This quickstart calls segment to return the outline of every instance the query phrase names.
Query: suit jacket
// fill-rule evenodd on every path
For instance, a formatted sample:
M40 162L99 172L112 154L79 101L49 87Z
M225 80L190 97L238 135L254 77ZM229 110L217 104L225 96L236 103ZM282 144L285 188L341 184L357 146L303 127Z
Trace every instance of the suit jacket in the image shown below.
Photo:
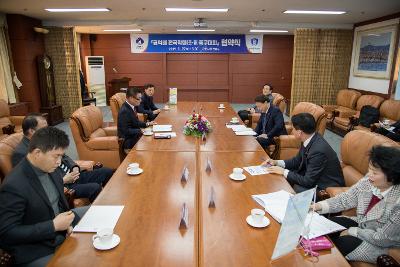
M287 179L290 183L299 185L306 188L311 188L317 185L318 190L325 189L328 187L340 187L345 185L341 166L338 158L335 152L321 135L315 133L306 148L302 145L297 155L293 158L285 161L285 168L289 170Z
M124 148L132 148L142 135L141 128L146 128L146 123L140 121L135 110L133 110L129 104L125 102L122 106L119 112L118 119L118 125L117 123L118 131L118 136L125 139L124 144Z
M55 232L52 220L54 219L55 215L51 205L44 189L32 166L25 157L9 174L0 188L0 247L11 253L15 258L17 264L29 262L38 258L54 253L56 247L60 245L64 240L65 236L65 232ZM68 204L63 192L63 181L61 176L55 172L50 175L60 195L59 207L61 213L69 210Z
M146 95L146 93L145 92L142 96L140 105L138 107L138 112L141 113L150 115L153 114L153 111L159 109L154 105L153 98L154 97Z
M323 207L323 213L337 213L349 209L356 208L357 212L356 216L349 217L358 223L357 232L357 237L364 241L363 243L345 257L350 260L359 261L365 261L375 263L378 256L384 254L388 254L388 249L394 247L400 247L400 185L394 185L385 197L379 202L365 215L365 213L372 197L372 185L366 176L347 191L325 201L320 202Z
M272 105L271 105L267 112L268 113L262 113L255 129L255 133L256 132L258 136L264 133L267 134L269 139L271 139L276 136L282 135L286 135L287 133L284 123L284 120L282 112L276 107ZM265 123L265 129L263 129L264 125Z

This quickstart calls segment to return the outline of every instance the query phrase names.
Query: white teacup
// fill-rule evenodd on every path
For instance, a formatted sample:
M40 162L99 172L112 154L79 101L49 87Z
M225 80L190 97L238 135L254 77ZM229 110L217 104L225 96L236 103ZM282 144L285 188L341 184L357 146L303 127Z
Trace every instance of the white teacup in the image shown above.
M139 163L131 163L128 165L128 169L135 170L139 168Z
M388 119L384 119L383 122L384 125L386 126L390 125L390 120Z
M220 108L224 108L224 104L222 103L220 104L219 105Z
M232 117L231 121L235 123L239 122L239 119L236 117Z
M241 168L233 168L233 177L238 179L242 178L243 173L243 169Z
M169 105L166 104L164 107L165 110L168 110L169 109Z
M265 211L264 211L260 209L252 209L251 212L252 219L255 224L261 224L263 221L264 215L265 217Z
M102 245L106 246L110 246L112 243L113 233L113 229L111 228L104 228L99 230L95 233L97 234L92 237L93 243L97 239Z
M152 128L145 128L144 130L144 134L151 134L152 132Z

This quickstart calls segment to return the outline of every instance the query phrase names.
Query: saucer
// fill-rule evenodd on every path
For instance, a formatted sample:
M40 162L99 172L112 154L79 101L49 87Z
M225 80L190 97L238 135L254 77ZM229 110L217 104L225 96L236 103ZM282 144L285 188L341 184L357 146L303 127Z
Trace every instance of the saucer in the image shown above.
M170 108L165 108L165 107L162 109L166 110L170 110Z
M233 173L229 175L229 178L236 181L241 181L246 179L246 177L243 173L242 176L239 178L237 178L233 176Z
M154 135L153 134L153 132L144 132L143 135L148 136Z
M225 106L221 107L223 106L218 106L218 109L225 109Z
M127 169L127 174L132 175L137 175L142 173L143 171L143 169L139 168L135 169Z
M264 215L263 219L263 222L261 224L257 224L253 221L252 216L253 215L249 215L246 219L246 222L251 226L257 228L262 228L266 227L270 224L270 220L266 217Z
M235 124L239 124L239 120L237 121L232 121L231 119L230 123Z
M95 239L93 243L93 245L96 249L101 250L108 250L113 248L117 246L120 242L120 237L118 235L114 234L113 233L112 241L110 245L105 245L101 243L99 239Z

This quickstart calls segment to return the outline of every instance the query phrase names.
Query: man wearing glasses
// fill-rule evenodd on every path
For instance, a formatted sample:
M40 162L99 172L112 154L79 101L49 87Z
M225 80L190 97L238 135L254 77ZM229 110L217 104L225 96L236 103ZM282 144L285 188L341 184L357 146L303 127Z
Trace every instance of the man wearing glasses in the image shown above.
M134 87L132 88L128 88L126 92L126 102L122 106L119 112L117 125L118 129L118 136L124 139L123 149L130 149L133 147L143 134L141 128L145 128L156 123L153 122L143 122L139 120L137 113L137 109L141 102L142 93L139 88Z

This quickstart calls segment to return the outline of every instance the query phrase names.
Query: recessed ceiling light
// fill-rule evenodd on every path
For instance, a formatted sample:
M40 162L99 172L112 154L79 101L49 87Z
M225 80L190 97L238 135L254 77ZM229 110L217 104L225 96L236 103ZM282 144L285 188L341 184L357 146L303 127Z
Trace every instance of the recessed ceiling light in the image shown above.
M255 29L251 29L250 32L255 33L288 33L288 31L286 30L269 30Z
M51 12L107 12L112 11L108 8L47 8L46 11Z
M143 30L141 29L106 29L102 31L109 32L140 32Z
M215 32L215 29L178 29L175 31L180 32Z
M347 12L345 11L326 11L308 10L287 10L282 13L289 14L316 14L333 15L337 15L344 14Z
M166 8L164 9L168 12L228 12L229 9L227 8Z

